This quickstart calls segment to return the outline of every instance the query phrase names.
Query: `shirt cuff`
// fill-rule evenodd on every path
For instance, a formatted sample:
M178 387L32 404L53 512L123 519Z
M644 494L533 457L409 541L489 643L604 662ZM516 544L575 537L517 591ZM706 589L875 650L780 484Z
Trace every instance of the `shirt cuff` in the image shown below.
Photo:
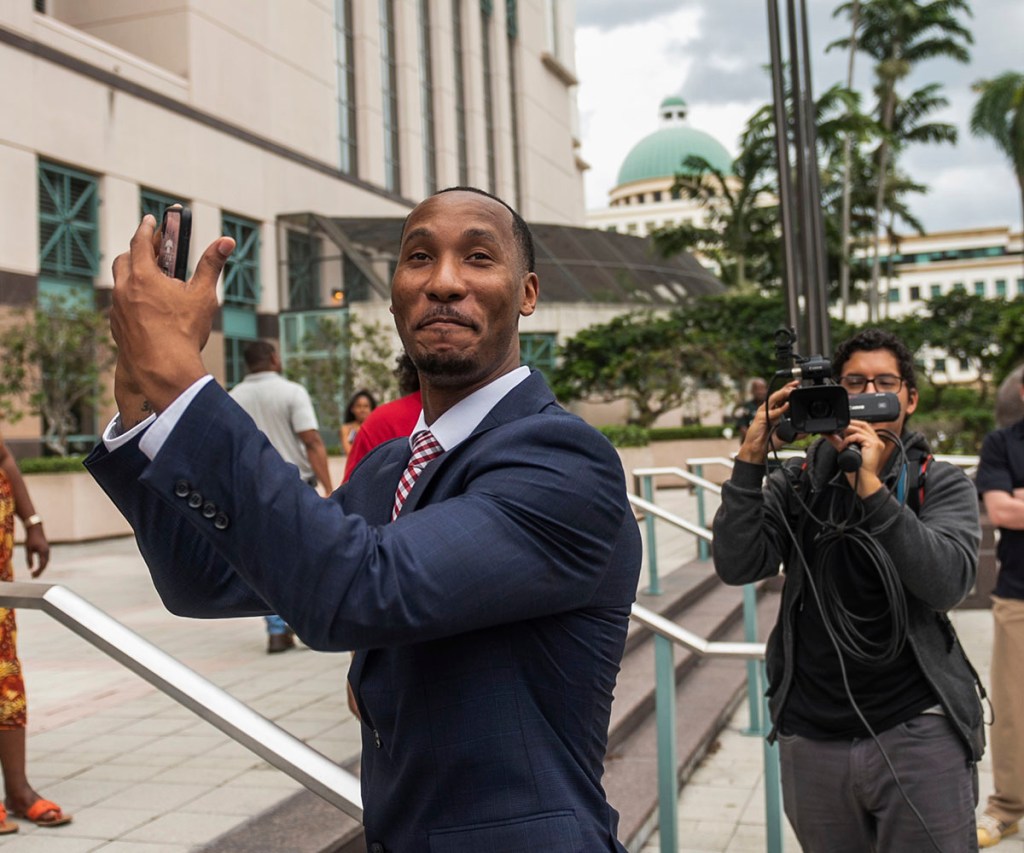
M104 431L102 437L106 450L111 453L131 441L134 437L142 432L156 420L156 415L152 414L128 431L123 430L120 414L119 413L112 418Z
M195 397L206 384L213 379L213 375L208 374L194 382L191 386L184 391L153 421L152 425L140 441L138 448L152 461L162 448L165 442Z
M129 442L152 426L153 428L140 442L140 449L151 461L155 457L185 410L204 385L214 377L208 374L196 381L187 389L160 415L152 414L131 429L124 432L120 412L112 418L103 433L102 439L107 452L113 452Z

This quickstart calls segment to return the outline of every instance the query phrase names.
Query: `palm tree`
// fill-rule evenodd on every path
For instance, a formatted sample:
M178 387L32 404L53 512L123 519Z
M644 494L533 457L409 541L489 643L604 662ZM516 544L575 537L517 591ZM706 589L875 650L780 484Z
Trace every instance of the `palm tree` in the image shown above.
M875 59L876 92L878 99L878 120L881 136L877 159L878 174L875 196L874 238L871 286L869 294L869 320L873 321L877 315L880 268L879 242L886 195L885 186L891 160L902 141L894 135L894 120L898 102L897 85L910 74L917 63L942 56L966 63L970 57L967 47L974 39L957 18L958 13L971 14L966 0L863 0L857 4L858 30L854 37L839 40L830 46L850 47L856 38L857 49ZM854 3L848 2L840 6L840 12L854 13Z
M778 206L779 190L773 107L768 103L751 116L740 138L738 155L727 176L700 157L689 157L683 165L684 171L676 175L674 190L689 199L697 201L705 212L705 225L679 225L657 230L653 236L655 247L666 256L693 249L716 262L723 281L737 292L750 293L777 286L781 278L778 227ZM832 161L843 137L850 132L860 132L870 122L856 110L857 96L838 84L826 91L815 101L814 120L819 147L825 160ZM786 92L787 109L792 117L792 103Z
M970 127L974 135L991 137L997 145L1009 158L1014 169L1020 190L1022 209L1024 213L1024 73L1006 72L990 80L981 80L974 84L974 91L981 93L971 114Z

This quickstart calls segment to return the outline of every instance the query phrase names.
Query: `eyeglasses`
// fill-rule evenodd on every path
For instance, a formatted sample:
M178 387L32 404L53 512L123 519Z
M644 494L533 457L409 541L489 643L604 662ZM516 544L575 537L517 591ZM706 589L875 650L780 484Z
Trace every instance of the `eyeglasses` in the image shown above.
M891 374L881 374L871 378L858 374L849 374L839 378L839 383L851 393L861 393L865 391L868 384L873 384L878 392L897 393L901 390L904 381L902 377Z

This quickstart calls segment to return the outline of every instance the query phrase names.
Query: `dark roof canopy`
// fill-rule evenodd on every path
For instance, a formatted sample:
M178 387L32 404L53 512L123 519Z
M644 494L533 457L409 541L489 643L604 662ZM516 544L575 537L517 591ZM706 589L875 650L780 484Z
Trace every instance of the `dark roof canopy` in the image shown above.
M724 285L688 254L665 258L656 253L647 239L607 231L553 224L530 224L536 251L536 270L540 279L542 299L547 302L591 302L661 306L677 305L693 297L721 292ZM403 220L399 218L329 218L313 214L298 214L281 217L284 221L308 226L314 222L330 238L378 257L397 257Z

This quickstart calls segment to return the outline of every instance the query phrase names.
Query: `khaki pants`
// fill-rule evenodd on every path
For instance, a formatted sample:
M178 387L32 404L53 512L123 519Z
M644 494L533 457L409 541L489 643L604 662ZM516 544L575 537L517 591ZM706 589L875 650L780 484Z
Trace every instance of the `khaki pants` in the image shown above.
M1009 599L993 596L994 633L990 681L990 694L994 718L990 734L995 793L989 797L985 811L1003 822L1012 823L1024 816L1024 600Z

